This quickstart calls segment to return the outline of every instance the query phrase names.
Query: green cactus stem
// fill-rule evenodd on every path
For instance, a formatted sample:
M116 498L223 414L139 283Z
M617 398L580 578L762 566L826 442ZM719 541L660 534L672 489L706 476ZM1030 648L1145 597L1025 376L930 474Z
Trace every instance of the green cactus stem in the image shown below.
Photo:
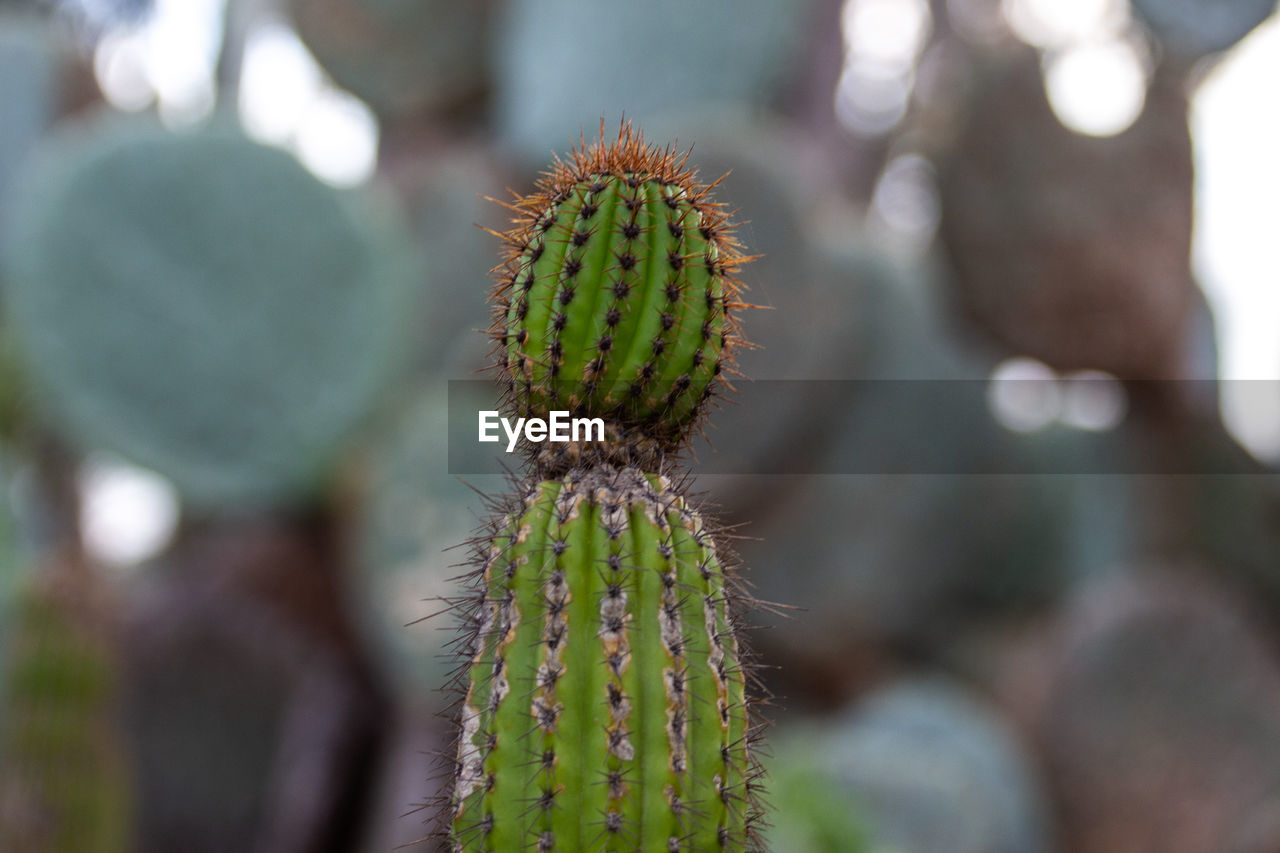
M706 525L662 477L630 468L599 467L572 471L559 481L542 480L528 490L520 507L482 541L481 595L472 612L473 628L452 806L452 836L454 851L739 851L755 848L753 791L755 776L741 657L734 631L729 580Z
M543 417L553 409L606 419L615 433L652 440L660 450L681 445L739 342L735 317L741 285L734 276L745 260L725 212L686 165L687 154L647 145L639 132L624 123L615 141L581 145L542 176L533 193L508 206L516 214L513 229L502 236L508 247L506 263L499 267L493 335L500 349L500 366L511 398L521 414Z
M5 625L8 644L3 667L5 708L0 709L0 850L30 853L124 853L132 847L132 787L123 745L114 715L115 665L102 637L100 606L86 590L85 574L60 563L32 578L15 601L12 625Z

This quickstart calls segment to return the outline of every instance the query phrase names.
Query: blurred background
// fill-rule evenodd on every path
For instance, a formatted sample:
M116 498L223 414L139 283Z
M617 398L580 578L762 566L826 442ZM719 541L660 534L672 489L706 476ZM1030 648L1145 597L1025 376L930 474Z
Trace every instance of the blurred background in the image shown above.
M897 853L1273 853L1280 848L1280 310L1280 24L1274 0L484 0L3 0L0 20L0 851L17 853L425 851L447 736L453 626L438 599L457 593L463 543L507 484L495 475L456 476L447 463L448 381L475 379L486 363L487 279L505 212L481 198L528 188L552 155L626 115L654 140L695 146L692 160L741 218L751 302L741 373L768 382L770 404L721 407L694 462L735 461L694 481L733 540L762 608L746 617L772 702L769 758L773 850ZM924 380L965 383L968 395L896 392Z

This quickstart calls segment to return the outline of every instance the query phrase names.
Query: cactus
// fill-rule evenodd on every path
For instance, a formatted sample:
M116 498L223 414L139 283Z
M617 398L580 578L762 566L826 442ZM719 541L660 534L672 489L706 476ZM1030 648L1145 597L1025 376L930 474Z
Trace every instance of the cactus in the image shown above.
M482 98L488 86L489 33L493 4L486 2L460 4L444 0L286 0L285 8L300 38L322 67L339 84L363 100L385 121L457 109Z
M625 123L615 142L581 146L542 178L535 193L510 205L517 217L497 286L494 328L506 390L522 413L543 418L557 408L609 421L604 441L533 456L534 477L513 509L477 541L476 593L466 611L469 632L449 820L455 851L742 851L758 845L755 762L742 652L737 641L734 588L708 526L664 476L668 452L684 442L736 341L737 268L744 261L726 216L674 150L651 147Z
M1029 50L981 63L973 76L971 99L939 163L940 239L955 274L949 285L958 308L1010 354L1032 356L1059 370L1099 369L1128 380L1184 376L1184 341L1194 320L1196 287L1189 268L1193 203L1193 167L1185 85L1169 73L1157 73L1134 124L1113 137L1089 137L1069 131L1054 115L1044 89L1039 59Z
M1138 18L1147 25L1165 50L1176 60L1188 65L1210 54L1227 50L1237 43L1276 11L1275 0L1219 0L1213 3L1205 3L1194 0L1134 0L1132 8Z
M622 110L648 127L676 111L701 112L734 103L764 114L762 107L788 97L795 69L803 64L804 35L821 8L812 0L651 0L642 4L621 0L508 0L497 5L494 49L494 121L498 134L511 149L533 163L540 163L547 148L561 143L565 129L592 125L602 113Z
M604 419L622 435L636 435L666 450L681 444L720 374L731 361L735 341L738 283L734 275L744 260L721 206L709 200L710 185L702 185L675 149L651 147L626 124L615 143L576 147L571 158L543 175L536 192L511 206L516 213L515 228L503 236L509 248L495 294L497 303L493 333L502 350L502 366L511 397L522 414L542 415L555 408Z
M82 574L58 563L41 573L16 596L13 624L6 627L5 706L0 733L0 849L38 853L123 853L131 847L131 789L123 747L113 719L114 668L95 619L101 621Z
M798 853L884 853L884 849L873 847L859 805L841 788L837 774L822 771L832 733L810 725L792 723L771 738L771 756L766 762L767 771L773 783L772 798L774 809L765 835L770 849Z
M412 273L401 234L310 175L288 155L221 128L178 135L146 122L118 120L71 127L31 166L18 202L23 214L5 234L7 275L4 308L33 390L81 445L117 452L174 480L186 499L207 509L263 504L306 495L330 472L339 445L369 409L400 353L404 327L400 320Z
M29 12L5 10L0 13L0 79L6 79L6 84L0 92L0 113L6 117L0 129L0 217L8 215L10 185L22 164L56 114L59 87L57 40L53 27Z
M753 808L748 794L754 777L740 655L733 630L725 572L705 525L663 478L631 469L575 469L559 481L541 481L527 491L522 506L491 537L483 565L483 597L475 606L470 683L464 705L453 823L457 850L741 850L747 845Z

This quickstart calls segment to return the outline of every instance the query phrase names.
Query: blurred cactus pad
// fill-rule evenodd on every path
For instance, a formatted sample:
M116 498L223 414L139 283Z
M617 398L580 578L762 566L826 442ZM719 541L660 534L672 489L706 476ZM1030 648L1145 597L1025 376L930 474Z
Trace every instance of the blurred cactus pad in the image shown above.
M501 137L510 141L514 151L539 163L547 150L561 143L565 128L589 127L603 115L617 116L620 110L644 127L675 110L697 110L728 103L760 106L784 92L797 58L803 54L802 34L810 24L814 0L654 0L639 4L625 0L507 0L500 5L495 25L494 70L494 122Z
M56 44L51 28L34 16L9 10L0 13L0 78L6 82L0 89L0 112L5 118L0 124L0 210L7 210L10 184L20 165L51 120L57 107L58 83Z
M480 542L481 591L471 612L470 676L462 712L453 824L456 850L547 851L742 851L753 843L755 761L750 749L744 674L733 627L731 575L727 575L707 527L663 478L630 468L599 467L572 471L561 480L535 483L512 513Z
M623 124L615 141L601 140L579 148L543 176L533 193L515 201L515 227L505 235L508 262L499 272L494 336L505 349L502 365L509 392L521 413L540 417L555 409L604 419L622 430L639 429L645 438L670 447L682 442L723 369L730 364L738 333L735 309L742 308L736 274L744 259L725 214L675 149L647 145L640 133Z
M131 787L122 745L112 718L115 686L112 661L93 617L94 607L79 578L60 571L29 578L5 615L4 705L0 719L0 850L27 853L125 853L130 849Z
M393 118L428 110L447 109L481 96L488 86L489 24L494 0L459 3L448 0L287 0L286 6L303 42L337 83L367 102L382 118Z
M54 141L28 174L4 245L7 264L6 314L33 384L61 425L86 447L115 451L172 479L188 501L212 508L273 501L314 489L327 473L341 441L368 411L402 353L404 328L400 321L415 266L403 230L388 211L322 184L285 152L253 143L230 129L173 134L149 123L113 121L74 126Z
M1275 0L1215 0L1208 2L1201 0L1134 0L1132 7L1138 18L1148 26L1164 48L1174 56L1188 60L1197 60L1209 54L1228 49L1241 40L1276 10Z
M797 725L773 738L775 755L768 768L776 791L770 839L779 853L853 853L864 850L880 853L1045 853L1054 849L1049 809L1033 765L1018 738L1002 717L963 686L940 677L913 677L879 688L835 718L821 725ZM814 792L807 803L802 798L806 790ZM792 781L800 790L787 790Z

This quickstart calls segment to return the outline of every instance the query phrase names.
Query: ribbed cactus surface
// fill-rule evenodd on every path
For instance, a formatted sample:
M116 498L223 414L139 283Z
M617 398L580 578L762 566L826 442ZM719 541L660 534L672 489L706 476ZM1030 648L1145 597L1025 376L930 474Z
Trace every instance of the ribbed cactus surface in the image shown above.
M481 598L473 611L474 632L453 802L453 838L455 851L711 851L748 849L752 771L742 669L732 624L725 572L704 522L661 477L630 468L597 467L572 471L560 480L538 481L485 544Z
M507 263L500 268L494 334L502 346L502 364L512 396L521 413L540 416L557 409L604 419L622 429L642 429L647 437L668 446L680 443L732 354L738 286L734 274L744 260L725 214L675 150L647 146L640 135L624 125L616 141L584 146L543 176L534 193L515 202L515 228L504 236L509 246Z

